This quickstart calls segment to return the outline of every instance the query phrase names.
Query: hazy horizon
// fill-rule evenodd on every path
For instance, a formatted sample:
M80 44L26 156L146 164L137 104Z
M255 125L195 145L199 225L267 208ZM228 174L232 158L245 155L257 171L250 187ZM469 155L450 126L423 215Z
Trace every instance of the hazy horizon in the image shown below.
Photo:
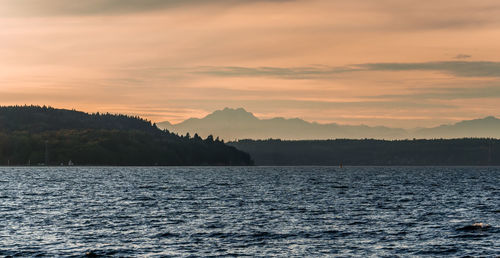
M364 125L374 127L383 127L396 128L390 125L379 124L369 125L365 124L361 121L358 123L340 123L333 121L322 122L311 120L307 120L297 116L293 117L276 116L272 117L266 116L262 116L253 112L242 107L223 107L225 108L214 110L204 115L200 115L195 117L189 117L183 120L172 122L168 120L158 121L151 121L157 123L169 123L173 125L178 125L191 119L203 119L217 112L228 110L242 110L251 114L260 120L266 120L279 119L292 120L297 119L302 120L309 123L313 123L323 125L330 124L334 124L352 126L362 126ZM465 120L461 120L447 123L440 123L426 127L422 126L402 126L397 128L411 129L426 128L445 125L451 125L465 121L485 119L491 117L498 119L498 117L491 115L485 115L487 116L473 118Z
M226 108L212 112L206 116L198 118L190 118L178 123L171 123L167 121L157 123L157 127L182 135L188 134L192 135L197 134L202 137L214 136L229 141L236 141L242 139L268 139L299 140L346 139L385 139L389 140L404 139L479 138L495 138L500 139L500 119L490 116L469 120L464 120L451 124L443 124L431 127L413 127L409 128L385 126L368 126L363 124L353 125L338 123L319 123L298 118L286 118L282 117L266 118L261 118L242 108Z

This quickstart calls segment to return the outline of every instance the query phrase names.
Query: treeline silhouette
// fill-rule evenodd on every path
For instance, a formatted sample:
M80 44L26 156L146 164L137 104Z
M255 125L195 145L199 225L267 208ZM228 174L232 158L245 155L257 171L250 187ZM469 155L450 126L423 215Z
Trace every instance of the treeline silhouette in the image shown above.
M203 139L197 135L192 136L180 136L158 128L149 121L140 118L123 115L105 114L96 113L90 114L73 110L56 109L51 107L42 106L9 106L0 108L0 165L55 165L66 164L70 161L77 165L252 165L252 160L248 154L238 150L211 136Z
M424 140L420 139L410 140L376 140L372 139L358 140L341 139L333 140L305 140L301 141L263 140L243 140L227 143L250 154L257 165L329 165L339 166L340 164L347 165L448 165L456 166L465 165L500 165L500 140L483 138L465 138L463 139L440 139Z
M66 129L71 129L75 130L86 129L121 130L136 130L148 132L157 133L157 128L149 121L140 118L136 116L130 116L117 114L103 113L105 114L97 113L89 114L84 112L73 110L60 109L44 106L8 106L0 107L0 130L5 131L28 131L34 133Z

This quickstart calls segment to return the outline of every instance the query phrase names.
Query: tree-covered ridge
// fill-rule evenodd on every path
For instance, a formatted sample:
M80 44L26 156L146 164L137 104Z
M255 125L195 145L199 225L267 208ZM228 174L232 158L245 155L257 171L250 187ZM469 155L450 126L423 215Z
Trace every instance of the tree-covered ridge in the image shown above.
M500 165L500 140L484 138L465 138L461 139L406 140L376 140L372 139L358 140L345 139L329 140L306 140L300 141L264 140L243 140L227 143L251 154L257 165L332 165L337 166L341 164L346 165L453 165Z
M28 106L13 106L11 107L0 107L0 165L26 165L47 164L52 165L67 164L70 160L77 165L252 165L252 160L248 154L238 150L211 136L203 139L198 136L180 136L158 128L150 122L141 118L122 115L102 114L89 114L72 110L55 109L50 107Z
M136 130L152 132L157 132L156 126L150 122L141 118L118 114L114 114L106 113L102 114L98 113L90 114L74 110L58 109L45 106L4 106L0 108L0 131L20 131L39 132L52 130L71 129L95 129L118 130Z

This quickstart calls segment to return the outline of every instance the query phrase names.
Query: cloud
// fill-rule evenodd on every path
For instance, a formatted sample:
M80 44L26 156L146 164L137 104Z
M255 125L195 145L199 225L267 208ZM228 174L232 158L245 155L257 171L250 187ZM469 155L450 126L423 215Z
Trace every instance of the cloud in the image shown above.
M434 62L412 63L377 63L361 64L357 67L370 71L435 71L450 74L459 77L500 77L500 62L496 62L480 61L476 62L456 61L447 61L443 62Z
M405 109L409 110L429 108L456 109L455 105L443 103L434 103L423 101L391 100L363 101L334 101L287 99L274 98L272 99L248 99L244 100L240 99L227 99L221 98L219 99L197 99L195 103L193 103L193 108L202 108L214 101L214 100L225 105L237 107L245 106L255 108L264 106L268 109L280 109L287 108L291 109L298 108L318 110L332 109L339 110L349 109L366 110L371 110L375 109L384 110L390 110ZM180 104L185 103L188 99L173 99L168 101L173 104Z
M160 10L179 7L200 6L229 6L245 4L262 3L299 2L301 10L306 14L313 12L310 21L326 15L325 23L331 23L331 17L341 17L345 15L352 21L358 21L354 24L346 23L348 29L361 28L372 30L377 28L386 29L390 28L407 31L412 30L433 30L475 28L487 26L498 26L499 22L498 15L500 4L495 0L463 0L459 1L445 0L426 1L412 0L380 0L376 1L356 0L316 0L312 1L302 0L0 0L0 15L31 15L38 16L120 14ZM288 13L289 9L284 8L279 10L280 15ZM343 24L342 19L334 19L333 24ZM327 32L336 26L327 26ZM257 11L254 15L260 15Z
M441 62L403 63L370 63L339 67L320 66L298 67L240 67L234 66L212 67L200 67L192 69L191 73L196 74L202 74L220 77L271 77L285 79L318 79L331 77L338 74L353 72L382 71L396 72L399 71L433 71L445 73L460 77L500 77L500 62L494 62L480 61L476 62L458 61L443 61Z
M323 67L325 66L317 67L315 66L309 67L247 67L225 66L227 67L200 67L195 69L192 73L209 75L221 77L275 77L287 79L310 79L322 77L327 77L336 74L354 71L357 69L346 67Z
M467 59L472 57L471 55L463 54L459 54L453 58L458 59Z
M285 2L294 0L209 0L211 1L203 0L0 0L0 5L9 6L6 9L15 14L22 15L88 15L105 14L120 14L150 11L179 7L206 5L218 5L223 4L228 5L243 4L257 2Z
M393 99L399 100L408 99L421 99L419 100L427 99L425 100L434 99L445 100L468 99L489 99L500 98L500 85L485 86L470 88L445 88L420 91L420 92L408 94L392 94L372 96L367 96L364 98L373 99L386 99L384 100Z

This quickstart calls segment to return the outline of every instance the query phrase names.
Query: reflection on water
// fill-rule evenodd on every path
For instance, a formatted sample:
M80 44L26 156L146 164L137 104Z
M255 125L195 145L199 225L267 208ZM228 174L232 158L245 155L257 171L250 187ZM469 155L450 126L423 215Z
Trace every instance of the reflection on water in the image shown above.
M324 167L221 167L199 168L98 168L69 167L65 168L0 168L0 255L32 256L37 255L112 255L117 256L154 255L245 255L260 256L281 255L290 256L353 255L357 256L376 255L495 256L500 254L500 206L500 168L394 167L348 167L343 169Z

